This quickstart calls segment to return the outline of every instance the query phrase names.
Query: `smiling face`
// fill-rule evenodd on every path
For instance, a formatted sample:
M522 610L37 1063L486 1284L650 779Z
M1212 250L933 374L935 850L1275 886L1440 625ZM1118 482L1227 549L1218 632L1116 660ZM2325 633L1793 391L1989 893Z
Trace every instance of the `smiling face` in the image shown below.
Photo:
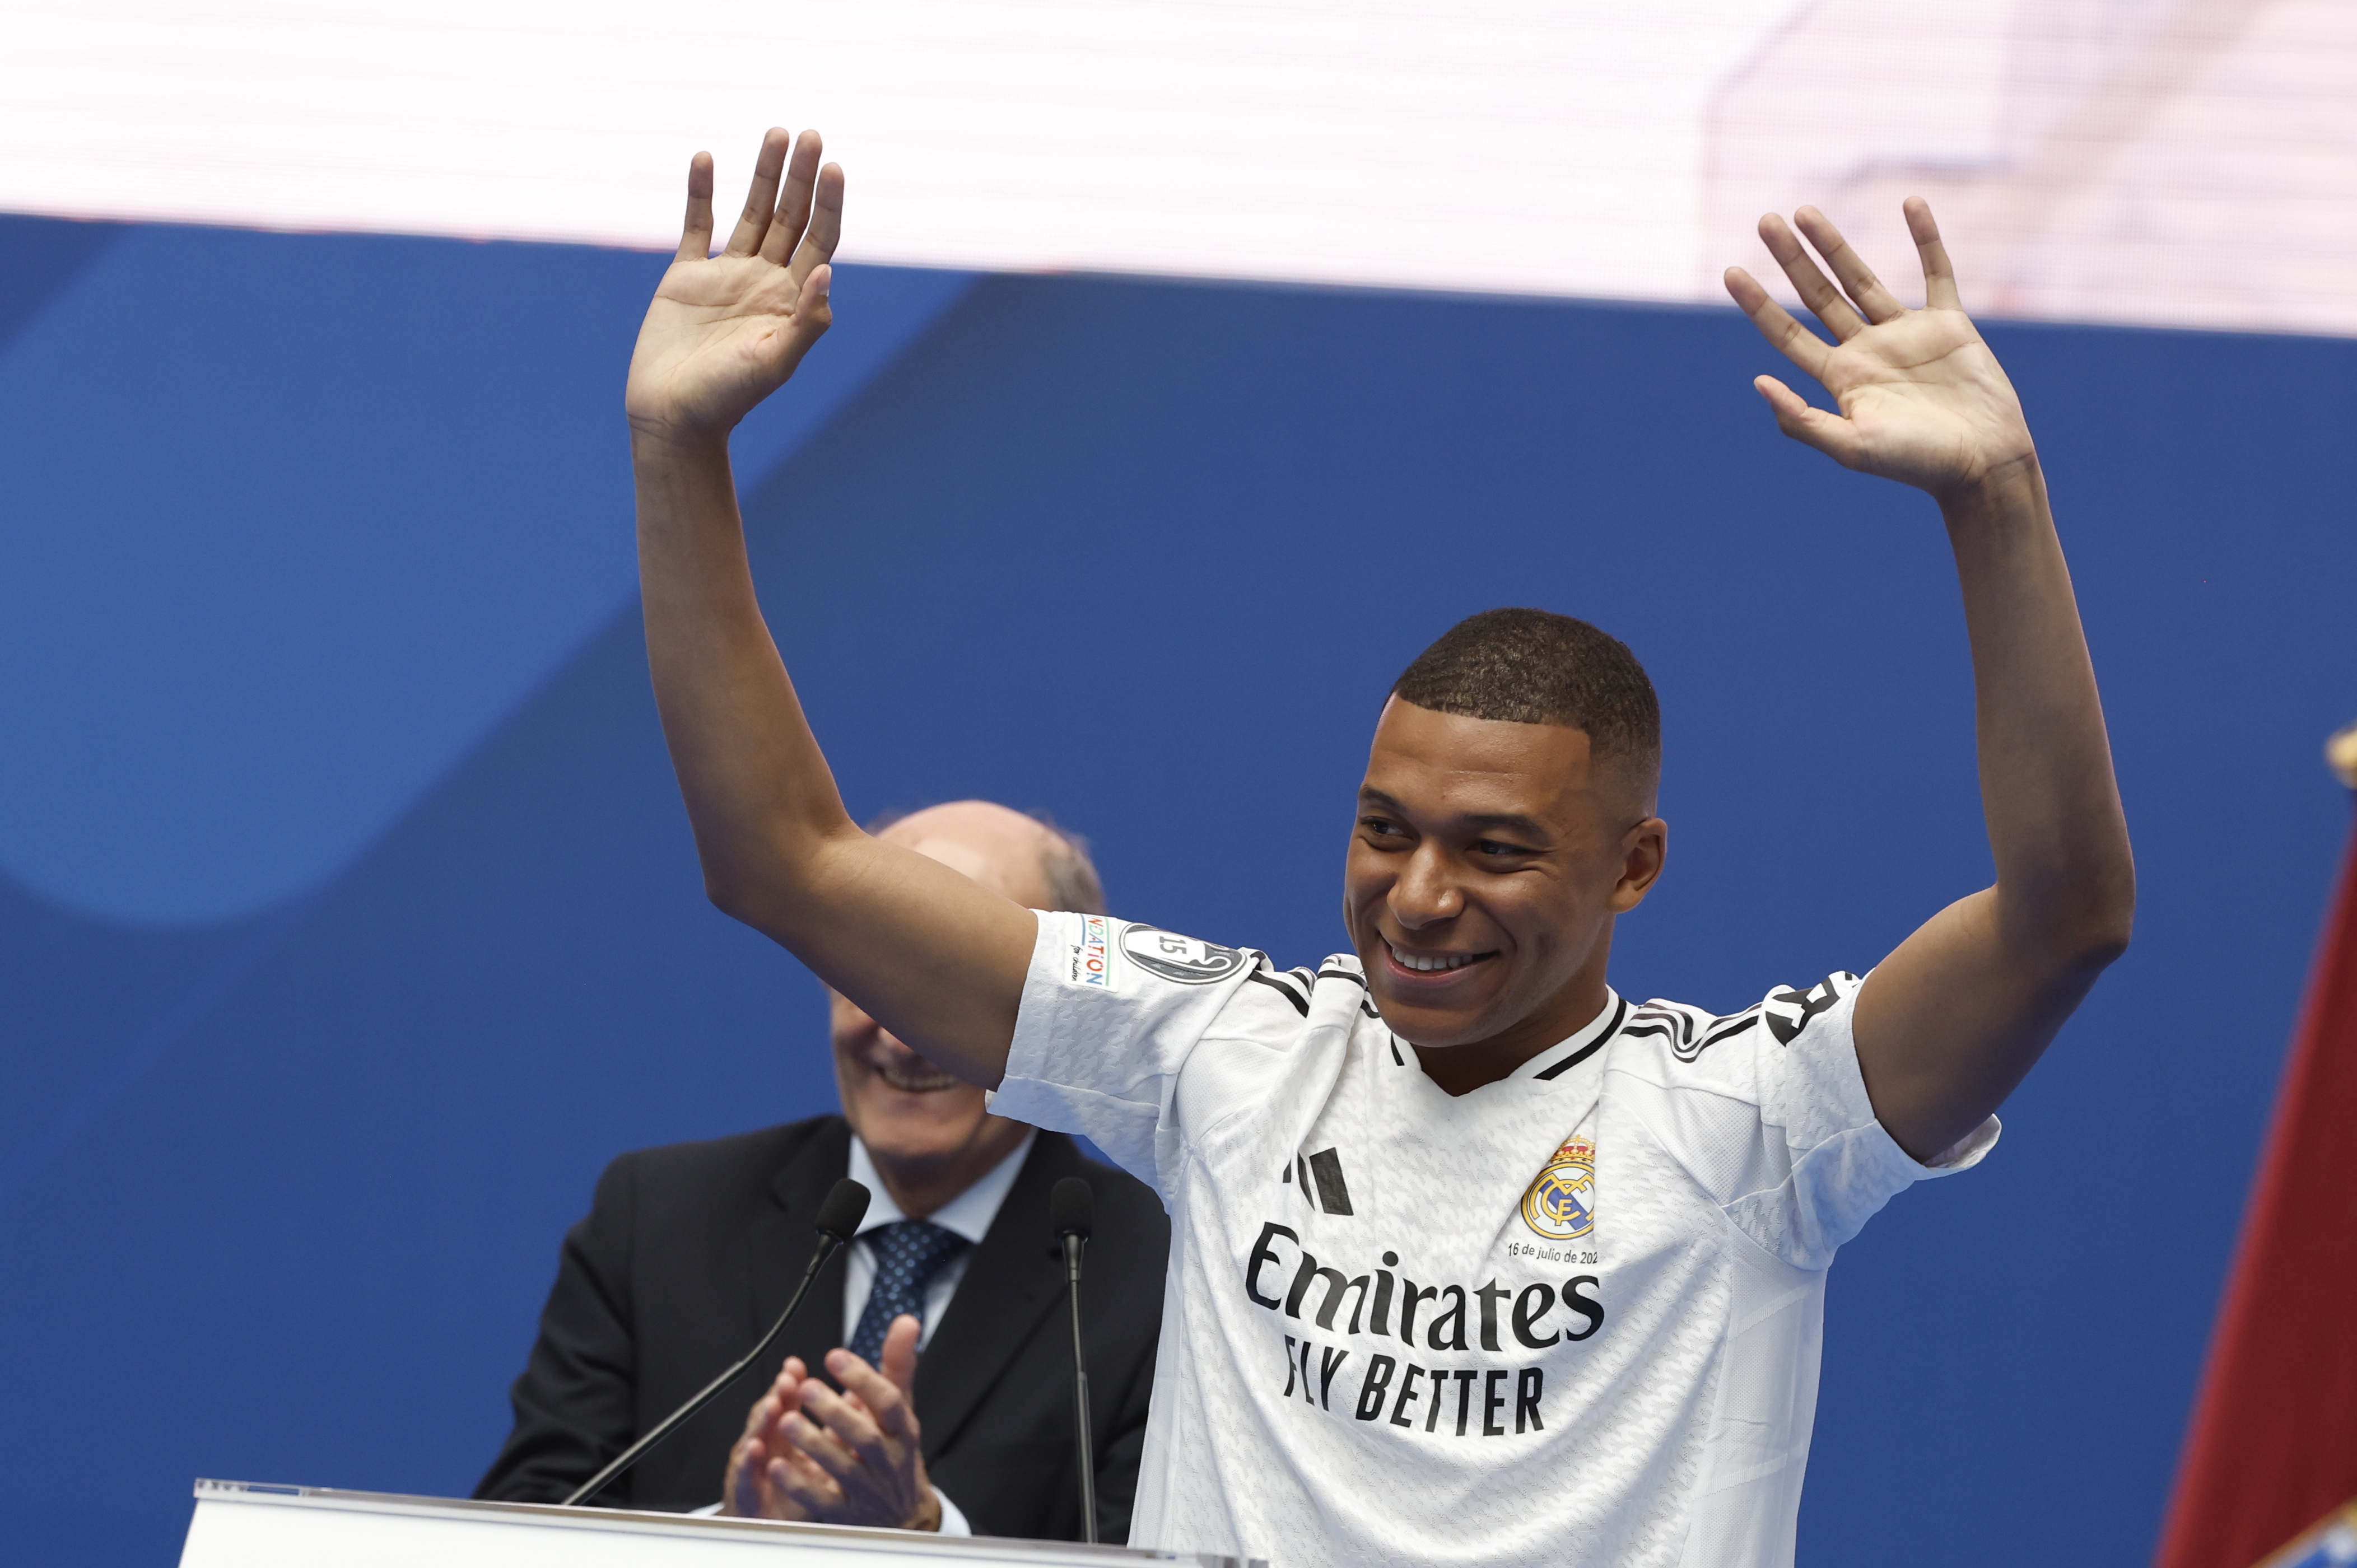
M1663 866L1666 835L1640 770L1592 757L1587 734L1566 725L1478 719L1434 712L1392 697L1377 725L1346 867L1346 918L1375 1003L1390 1028L1416 1047L1428 1074L1453 1094L1500 1078L1585 1025L1602 1007L1613 918L1640 903Z
M842 1108L904 1212L920 1219L963 1191L1012 1151L1030 1130L1028 1125L989 1114L982 1090L937 1069L844 996L830 991L834 1056ZM1055 849L1053 838L1039 822L1006 808L981 801L964 801L930 809L897 822L878 835L940 861L984 886L1029 908L1052 907L1043 856Z

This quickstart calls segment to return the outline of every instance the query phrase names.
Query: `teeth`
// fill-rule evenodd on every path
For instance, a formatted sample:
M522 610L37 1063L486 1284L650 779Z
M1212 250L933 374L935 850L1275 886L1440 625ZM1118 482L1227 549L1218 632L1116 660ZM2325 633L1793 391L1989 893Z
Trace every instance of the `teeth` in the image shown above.
M899 1090L910 1092L931 1092L953 1087L959 1081L954 1077L933 1070L909 1070L890 1065L879 1065L876 1069L887 1083Z
M1391 950L1394 957L1404 968L1421 972L1429 972L1453 971L1469 963L1476 955L1467 954L1441 955L1424 957L1403 953L1394 946Z

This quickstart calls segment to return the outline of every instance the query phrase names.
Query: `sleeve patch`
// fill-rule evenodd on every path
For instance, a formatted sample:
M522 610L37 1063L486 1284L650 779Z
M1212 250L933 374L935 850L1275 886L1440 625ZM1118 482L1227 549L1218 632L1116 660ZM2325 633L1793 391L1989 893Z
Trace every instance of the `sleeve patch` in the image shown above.
M1143 924L1125 925L1117 940L1122 957L1149 973L1176 983L1194 985L1214 984L1233 975L1246 965L1245 954L1240 950L1205 941Z
M1101 987L1110 987L1107 919L1103 916L1084 915L1080 918L1078 940L1071 946L1069 980L1071 983Z

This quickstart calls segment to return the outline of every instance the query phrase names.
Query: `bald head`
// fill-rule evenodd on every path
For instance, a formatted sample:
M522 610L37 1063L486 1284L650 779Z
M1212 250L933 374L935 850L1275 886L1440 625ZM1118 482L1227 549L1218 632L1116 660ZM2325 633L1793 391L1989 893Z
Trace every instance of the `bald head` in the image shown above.
M844 1112L903 1213L920 1219L963 1192L1017 1147L1029 1127L989 1113L983 1090L935 1068L844 996L830 992L834 1053ZM930 808L873 828L876 836L939 861L980 886L1028 908L1103 913L1102 894L1082 844L1042 821L985 800L963 800Z
M951 866L979 885L1027 908L1103 913L1103 893L1094 869L1080 842L1038 819L993 802L970 799L931 807L889 822L877 835Z

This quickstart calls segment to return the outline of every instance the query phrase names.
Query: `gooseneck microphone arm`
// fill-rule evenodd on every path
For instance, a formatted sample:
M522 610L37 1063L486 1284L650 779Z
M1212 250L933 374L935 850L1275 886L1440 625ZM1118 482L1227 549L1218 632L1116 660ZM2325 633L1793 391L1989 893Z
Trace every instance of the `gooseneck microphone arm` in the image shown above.
M752 1349L564 1499L564 1506L576 1506L592 1498L679 1427L712 1402L767 1352L794 1316L821 1270L856 1232L871 1199L867 1187L846 1177L835 1183L820 1208L816 1222L820 1241L783 1312Z
M1083 1256L1092 1226L1092 1189L1084 1178L1061 1178L1051 1190L1051 1221L1060 1241L1068 1277L1075 1381L1076 1441L1084 1541L1092 1545L1099 1542L1087 1375L1084 1359L1080 1289Z

